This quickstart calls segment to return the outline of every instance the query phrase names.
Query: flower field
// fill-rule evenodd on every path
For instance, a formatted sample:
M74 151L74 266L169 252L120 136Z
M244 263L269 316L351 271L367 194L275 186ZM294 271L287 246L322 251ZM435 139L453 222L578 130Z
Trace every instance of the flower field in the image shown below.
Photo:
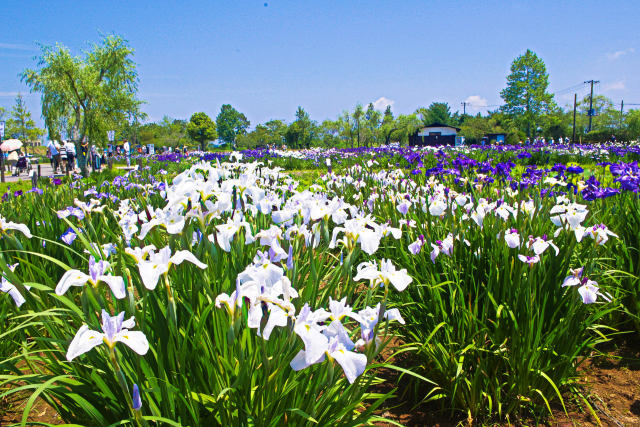
M2 273L0 300L0 399L20 402L21 422L32 420L35 401L43 400L72 425L357 425L398 423L385 418L385 411L398 399L413 407L424 404L455 419L484 423L553 417L553 408L564 410L567 398L583 396L579 367L605 343L623 336L636 341L640 330L640 147L627 145L535 146L451 147L444 149L393 147L336 150L266 151L140 157L140 167L119 177L112 172L45 183L33 191L5 192L0 208L0 269ZM387 385L384 372L394 372L399 381ZM583 410L596 413L585 398Z

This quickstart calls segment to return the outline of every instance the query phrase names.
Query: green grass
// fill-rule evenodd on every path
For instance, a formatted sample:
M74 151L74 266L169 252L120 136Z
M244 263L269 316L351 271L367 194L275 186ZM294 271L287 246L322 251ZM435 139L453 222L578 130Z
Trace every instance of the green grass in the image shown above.
M27 179L27 180L18 181L14 182L10 182L0 183L0 195L1 195L7 192L11 192L12 193L20 190L24 192L32 188L31 184L31 180Z

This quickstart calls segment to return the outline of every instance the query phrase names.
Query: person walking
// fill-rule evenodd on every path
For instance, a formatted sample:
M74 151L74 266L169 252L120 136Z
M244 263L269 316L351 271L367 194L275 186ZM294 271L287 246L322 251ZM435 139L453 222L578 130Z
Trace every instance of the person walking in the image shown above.
M74 170L75 170L75 166L76 150L75 145L74 143L70 141L66 141L65 144L65 148L67 156L67 161L69 169Z
M47 146L46 156L49 160L51 165L52 170L53 168L54 161L53 156L50 149L47 144L46 148Z
M60 158L60 156L58 148L56 145L55 141L49 140L47 143L46 148L47 146L48 151L51 155L51 164L53 171L54 175L56 173L58 166Z
M94 171L98 169L97 164L97 150L95 145L92 145L90 151L91 152L90 159L91 165Z
M123 144L124 155L126 156L127 166L130 167L131 165L130 146L129 142L126 139Z
M65 148L66 141L63 141L59 148L60 158L60 168L62 173L66 172L65 171L65 166L67 163L67 155L66 146Z

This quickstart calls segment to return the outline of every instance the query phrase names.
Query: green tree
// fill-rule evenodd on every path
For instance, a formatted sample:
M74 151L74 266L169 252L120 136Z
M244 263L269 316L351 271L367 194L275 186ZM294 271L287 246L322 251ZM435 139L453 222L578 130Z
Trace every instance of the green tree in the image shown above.
M389 134L388 140L392 142L398 142L401 144L408 144L409 136L415 133L423 124L418 115L414 113L415 114L403 115L399 115L395 121L395 129Z
M548 139L552 138L557 140L561 137L566 137L571 135L572 131L572 112L563 111L561 108L542 117L542 123L543 135Z
M336 121L326 119L322 123L318 129L319 137L322 142L322 145L327 148L338 147L342 145L343 139L341 136L341 129L339 120L334 120Z
M485 134L490 133L493 129L489 117L484 117L479 113L475 116L467 116L461 126L460 135L465 137L466 143L473 144L479 144Z
M366 133L364 139L365 146L371 146L374 144L379 142L380 135L379 134L379 128L381 124L382 114L374 108L373 103L370 103L367 108L365 113L365 117Z
M235 142L238 135L246 133L246 129L249 127L250 123L246 116L238 111L229 104L223 104L220 112L216 118L216 124L219 137L221 140L235 147Z
M392 112L390 106L387 106L385 110L380 128L380 134L381 140L385 145L390 143L391 137L393 132L397 131L397 124Z
M26 69L21 76L32 91L41 93L42 116L52 138L58 137L64 125L71 126L73 139L77 145L78 161L83 173L86 174L86 159L79 144L87 138L89 145L86 149L87 154L91 144L105 144L107 130L115 128L127 121L137 120L146 117L140 110L141 101L136 99L138 78L135 64L132 59L133 50L124 39L118 36L106 36L100 44L94 44L91 50L85 53L84 57L72 56L67 48L59 44L54 47L44 45L36 69Z
M361 133L363 119L364 117L364 112L363 108L361 104L357 104L352 115L353 122L355 134L356 135L357 147L360 147L361 141L362 131Z
M271 120L263 124L258 124L253 131L246 134L241 134L237 136L236 141L238 148L247 149L264 148L270 146L281 146L283 142L284 136L287 130L287 126L282 120Z
M640 136L640 112L639 108L634 110L631 110L627 112L625 119L625 123L627 128L630 139L638 139Z
M353 118L350 112L345 110L338 118L336 122L336 126L339 134L341 138L349 142L351 148L355 147L354 146L354 142L356 135L356 129Z
M314 138L317 131L317 125L310 118L307 112L303 108L299 106L296 112L296 120L290 124L285 133L285 137L286 143L289 148L309 148Z
M507 87L500 92L505 104L501 110L515 119L526 132L528 136L532 136L531 130L536 128L541 116L554 108L553 95L547 92L549 82L545 64L533 51L527 50L524 55L517 57L511 65L511 73L507 78Z
M27 146L30 144L35 144L42 135L44 135L44 130L37 128L33 119L24 102L22 95L18 94L15 100L15 104L12 109L11 113L11 117L7 124L7 135L15 135L24 143L25 153L27 152Z
M265 143L268 145L280 146L283 144L285 132L286 132L287 126L282 120L270 120L264 124L266 131L266 139Z
M203 112L197 112L192 115L187 125L186 131L191 139L199 143L201 151L206 151L208 142L217 139L216 125L207 114Z
M620 111L616 108L615 108L611 99L602 95L595 95L593 98L593 108L595 112L595 116L592 119L592 130L602 130L606 128L612 129L618 127L620 123ZM589 100L589 96L586 96L578 102L577 108L580 114L579 124L585 129L588 125L588 112L590 103Z
M450 108L448 104L444 102L434 102L427 108L422 107L415 112L420 115L424 125L427 126L434 123L439 123L447 125L453 124L453 118L451 114Z

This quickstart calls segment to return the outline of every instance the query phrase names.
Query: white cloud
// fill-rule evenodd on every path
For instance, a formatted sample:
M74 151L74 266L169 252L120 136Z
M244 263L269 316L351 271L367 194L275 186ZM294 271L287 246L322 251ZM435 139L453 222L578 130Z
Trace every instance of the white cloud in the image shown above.
M607 91L614 90L621 90L625 89L626 86L624 81L617 81L615 82L609 83L605 85L604 84L603 90Z
M393 107L395 101L389 99L385 97L380 97L380 98L373 102L373 105L376 110L383 111L387 108L387 106Z
M629 48L627 49L621 50L613 52L614 53L609 53L605 56L611 61L616 60L623 56L624 55L636 52L634 48Z
M18 95L18 92L0 92L0 97L14 97Z
M16 50L33 51L38 51L35 47L27 45L22 44L18 44L6 43L0 42L0 49Z
M470 109L478 110L484 108L488 105L488 103L486 99L478 95L474 95L467 97L464 102L468 103L467 104L467 108L472 108Z

